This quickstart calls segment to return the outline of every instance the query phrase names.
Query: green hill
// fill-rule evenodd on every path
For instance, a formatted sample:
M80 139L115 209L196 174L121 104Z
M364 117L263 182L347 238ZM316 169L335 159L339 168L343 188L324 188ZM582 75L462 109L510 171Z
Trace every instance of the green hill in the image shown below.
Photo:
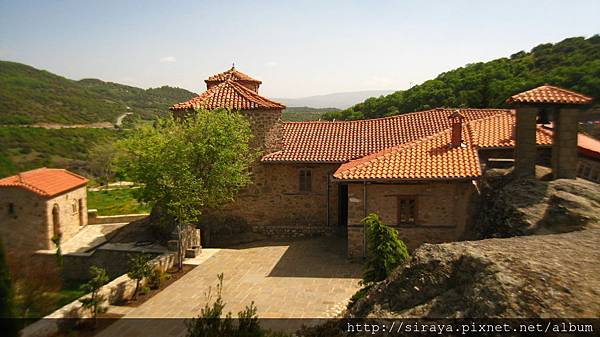
M0 124L28 124L44 122L67 124L74 124L100 122L114 122L117 116L130 111L144 119L152 119L155 115L167 113L169 105L192 98L195 94L183 89L164 86L160 88L143 89L94 79L86 79L78 81L72 80L19 63L4 61L0 61Z
M299 121L308 121L319 120L324 113L334 112L341 111L336 108L313 108L304 106L302 107L287 107L282 113L282 120L294 122Z
M441 74L435 78L407 90L376 98L370 98L344 111L324 113L323 119L364 119L393 115L439 107L505 107L504 100L512 95L546 83L552 84L587 94L600 100L600 35L595 35L589 38L577 37L569 38L555 44L550 43L538 45L529 52L520 51L507 58L502 58L487 62L474 63Z

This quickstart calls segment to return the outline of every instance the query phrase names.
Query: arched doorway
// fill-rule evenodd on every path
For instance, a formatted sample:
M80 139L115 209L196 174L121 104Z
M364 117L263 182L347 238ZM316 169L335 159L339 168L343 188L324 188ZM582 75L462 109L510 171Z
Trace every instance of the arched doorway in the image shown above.
M53 207L52 211L52 215L53 233L52 237L58 236L62 234L61 232L60 219L60 209L59 207L56 203Z

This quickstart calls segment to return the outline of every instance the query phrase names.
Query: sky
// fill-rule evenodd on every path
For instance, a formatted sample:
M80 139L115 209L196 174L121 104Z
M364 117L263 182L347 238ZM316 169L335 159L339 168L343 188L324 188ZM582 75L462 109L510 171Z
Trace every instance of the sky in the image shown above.
M147 88L168 85L199 92L205 89L204 79L213 74L227 70L234 61L238 70L264 81L259 92L265 96L289 98L350 91L389 89L401 90L435 77L440 73L475 62L488 61L531 48L541 43L558 42L568 37L600 34L600 1L507 1L325 1L282 0L278 1L129 1L123 0L81 1L12 1L0 0L0 59L20 62L73 79L94 78Z

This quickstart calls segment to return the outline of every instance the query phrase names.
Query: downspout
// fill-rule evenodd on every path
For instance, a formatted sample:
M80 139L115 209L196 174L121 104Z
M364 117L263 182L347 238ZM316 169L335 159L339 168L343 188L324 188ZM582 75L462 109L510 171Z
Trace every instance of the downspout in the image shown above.
M326 202L327 206L326 213L327 218L326 223L329 230L330 222L330 179L330 175L328 172L327 177L327 189L326 196L327 200Z
M366 218L368 214L367 215L368 210L367 201L368 194L367 193L367 183L365 180L363 183L363 197L364 217L362 218ZM366 230L366 226L363 222L363 257L366 258L367 256L367 247Z

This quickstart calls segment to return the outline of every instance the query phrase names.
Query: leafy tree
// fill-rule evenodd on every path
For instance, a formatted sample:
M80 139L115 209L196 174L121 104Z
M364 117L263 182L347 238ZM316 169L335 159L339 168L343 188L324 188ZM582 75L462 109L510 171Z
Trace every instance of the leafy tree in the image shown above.
M150 277L153 271L153 265L149 262L152 260L152 256L148 254L137 254L130 257L128 261L128 271L127 275L132 279L136 281L136 284L132 298L136 298L141 282L146 278Z
M366 228L367 238L368 258L363 275L363 284L368 284L384 280L391 272L408 258L408 250L404 243L399 239L396 231L383 223L377 214L371 214L362 220Z
M241 113L224 110L200 111L182 120L158 119L153 127L147 126L132 132L131 136L119 143L123 154L117 160L118 169L132 180L144 184L136 191L138 200L149 203L150 207L163 209L167 215L175 219L178 239L178 266L181 271L188 225L198 220L203 208L217 208L232 200L236 193L250 182L250 165L255 161L255 154L248 145L252 135L249 122Z
M82 290L91 295L79 300L81 303L83 308L89 310L94 321L94 326L96 325L97 319L97 315L106 311L108 309L102 305L107 298L99 292L102 286L109 282L109 278L105 269L97 266L91 266L89 271L90 275L90 280L86 283L82 285Z
M88 157L88 164L94 176L99 177L106 188L108 184L111 178L115 176L112 163L116 155L116 149L113 143L101 143L95 145L89 150Z
M600 98L600 35L595 35L589 38L577 37L569 38L555 44L550 43L539 45L528 52L518 52L507 58L502 58L486 62L473 63L441 74L434 79L426 81L409 89L376 98L370 98L345 110L325 113L322 117L326 119L348 120L365 119L394 115L440 107L505 108L505 100L511 95L548 83L587 94L596 98Z

